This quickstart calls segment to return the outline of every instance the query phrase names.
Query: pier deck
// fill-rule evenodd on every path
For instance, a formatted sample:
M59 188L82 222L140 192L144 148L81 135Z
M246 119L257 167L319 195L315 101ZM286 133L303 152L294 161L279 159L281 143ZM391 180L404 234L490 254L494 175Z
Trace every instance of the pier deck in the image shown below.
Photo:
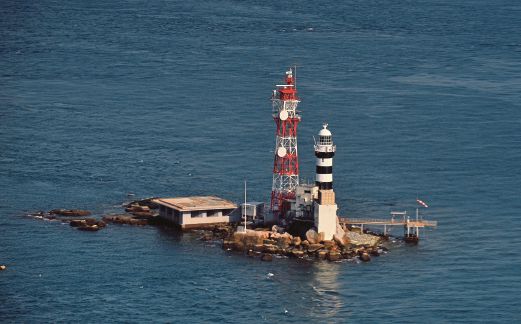
M425 227L437 227L437 221L417 220L419 221L413 220L408 220L398 219L400 220L392 219L375 219L353 218L339 217L339 223L347 225L377 225L384 226L382 225L391 226L403 226L424 228Z

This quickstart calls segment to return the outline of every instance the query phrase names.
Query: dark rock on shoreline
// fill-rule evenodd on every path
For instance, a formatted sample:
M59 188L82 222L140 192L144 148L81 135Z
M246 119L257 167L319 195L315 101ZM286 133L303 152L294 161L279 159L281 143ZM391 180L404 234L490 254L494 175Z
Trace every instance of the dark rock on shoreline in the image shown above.
M48 214L52 215L56 215L68 217L82 217L91 215L91 212L86 210L81 210L73 209L69 210L65 209L54 209L48 212Z
M357 236L355 243L349 243L349 236L347 232L340 233L336 240L325 240L319 235L309 231L308 236L311 240L320 239L318 243L309 244L308 240L301 241L300 237L294 237L285 232L281 234L278 228L273 231L259 231L249 230L246 232L237 232L233 233L233 228L229 228L231 234L223 238L223 248L244 253L251 257L269 255L280 255L295 258L315 259L326 260L334 262L344 259L352 260L356 257L365 262L370 261L371 255L377 256L383 253L383 249L375 243L379 241L370 235L361 237ZM201 240L210 240L210 232L202 232ZM370 244L359 244L359 242L368 243Z
M107 223L123 224L132 225L139 225L141 226L148 225L150 220L146 219L137 218L131 215L126 214L120 215L122 214L119 214L115 215L107 215L103 216L102 220Z
M159 205L153 202L153 200L159 198L157 197L150 197L152 198L147 198L133 201L123 206L127 209L127 208L131 209L136 207L137 206L142 207L146 207L150 210L158 209L159 207Z

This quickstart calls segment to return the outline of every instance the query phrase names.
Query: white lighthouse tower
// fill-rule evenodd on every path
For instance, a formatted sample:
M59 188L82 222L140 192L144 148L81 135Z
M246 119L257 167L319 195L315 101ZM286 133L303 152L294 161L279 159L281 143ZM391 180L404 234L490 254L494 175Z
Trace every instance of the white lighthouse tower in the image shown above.
M332 174L333 162L333 157L337 147L333 144L331 131L327 129L328 124L324 124L318 135L319 137L318 142L315 142L316 170L316 175L315 184L318 188L318 198L314 204L314 218L315 224L318 233L324 232L324 240L331 240L336 232L337 220L337 205L335 201L335 194L333 190L333 178Z

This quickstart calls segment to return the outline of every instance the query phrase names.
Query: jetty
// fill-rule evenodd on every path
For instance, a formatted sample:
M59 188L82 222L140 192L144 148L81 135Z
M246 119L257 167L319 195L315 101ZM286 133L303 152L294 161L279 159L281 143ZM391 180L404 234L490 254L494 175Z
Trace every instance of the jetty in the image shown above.
M388 236L388 227L399 226L404 226L404 238L406 242L417 243L419 239L419 229L427 227L437 227L437 221L432 221L420 219L417 212L416 217L417 218L412 220L408 217L406 212L395 212L393 211L390 218L386 219L360 218L339 217L339 223L343 226L359 226L362 233L365 226L383 226L383 235Z

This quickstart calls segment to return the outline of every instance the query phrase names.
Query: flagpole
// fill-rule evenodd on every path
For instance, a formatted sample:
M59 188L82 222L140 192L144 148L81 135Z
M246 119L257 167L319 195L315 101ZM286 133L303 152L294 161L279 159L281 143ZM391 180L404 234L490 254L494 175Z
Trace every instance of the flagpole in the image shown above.
M243 210L244 216L244 232L246 233L247 220L247 216L246 209L247 208L246 203L247 205L246 191L247 189L246 180L244 180L244 206Z

